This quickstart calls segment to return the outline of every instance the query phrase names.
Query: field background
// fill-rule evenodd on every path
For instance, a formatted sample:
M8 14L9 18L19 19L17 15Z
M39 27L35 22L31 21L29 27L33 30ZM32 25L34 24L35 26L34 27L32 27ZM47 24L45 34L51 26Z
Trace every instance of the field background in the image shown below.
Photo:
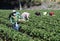
M0 41L60 41L60 10L22 10L22 11L19 11L21 14L22 12L26 11L30 13L29 21L27 22L20 23L21 27L20 31L16 31L12 29L10 22L8 19L9 14L12 12L12 10L0 10ZM55 16L43 16L43 13L44 11L47 11L49 15L49 12L53 11L54 12ZM41 16L37 16L34 14L37 11L41 12L42 15ZM18 11L18 10L17 10Z

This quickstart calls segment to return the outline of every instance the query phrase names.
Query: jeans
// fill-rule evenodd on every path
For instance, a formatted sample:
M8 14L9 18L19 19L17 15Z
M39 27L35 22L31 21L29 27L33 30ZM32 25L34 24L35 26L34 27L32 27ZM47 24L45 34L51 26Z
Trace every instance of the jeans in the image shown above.
M13 29L18 31L19 29L19 24L15 24L17 23L13 24Z

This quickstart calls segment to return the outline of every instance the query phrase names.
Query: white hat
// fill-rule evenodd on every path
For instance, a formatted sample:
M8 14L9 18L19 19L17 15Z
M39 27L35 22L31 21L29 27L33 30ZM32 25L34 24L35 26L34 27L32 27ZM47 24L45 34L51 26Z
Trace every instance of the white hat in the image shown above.
M16 12L16 10L13 10L13 12Z

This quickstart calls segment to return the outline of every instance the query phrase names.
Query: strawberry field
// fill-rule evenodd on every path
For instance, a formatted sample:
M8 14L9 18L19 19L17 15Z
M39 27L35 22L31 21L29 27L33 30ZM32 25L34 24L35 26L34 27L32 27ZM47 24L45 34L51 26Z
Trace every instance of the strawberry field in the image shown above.
M36 12L32 10L26 10L18 11L21 13L25 11L28 11L30 14L29 21L28 21L21 23L20 22L21 28L19 31L14 31L16 30L12 29L10 22L8 19L9 14L13 11L11 10L0 10L0 41L60 41L60 10L38 10L41 12L41 16L36 16L34 13ZM43 12L46 11L49 13L51 11L53 11L55 15L56 16L45 16L44 17Z

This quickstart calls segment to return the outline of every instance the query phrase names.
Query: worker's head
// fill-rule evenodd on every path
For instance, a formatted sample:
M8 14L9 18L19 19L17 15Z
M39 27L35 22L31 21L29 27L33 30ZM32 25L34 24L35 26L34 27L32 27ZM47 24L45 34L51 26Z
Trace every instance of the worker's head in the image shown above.
M14 14L13 12L11 16L16 16L15 12Z
M51 16L54 15L54 12L49 12L50 17Z
M39 16L40 14L40 12L36 11L38 12L34 12L36 13L34 14Z

